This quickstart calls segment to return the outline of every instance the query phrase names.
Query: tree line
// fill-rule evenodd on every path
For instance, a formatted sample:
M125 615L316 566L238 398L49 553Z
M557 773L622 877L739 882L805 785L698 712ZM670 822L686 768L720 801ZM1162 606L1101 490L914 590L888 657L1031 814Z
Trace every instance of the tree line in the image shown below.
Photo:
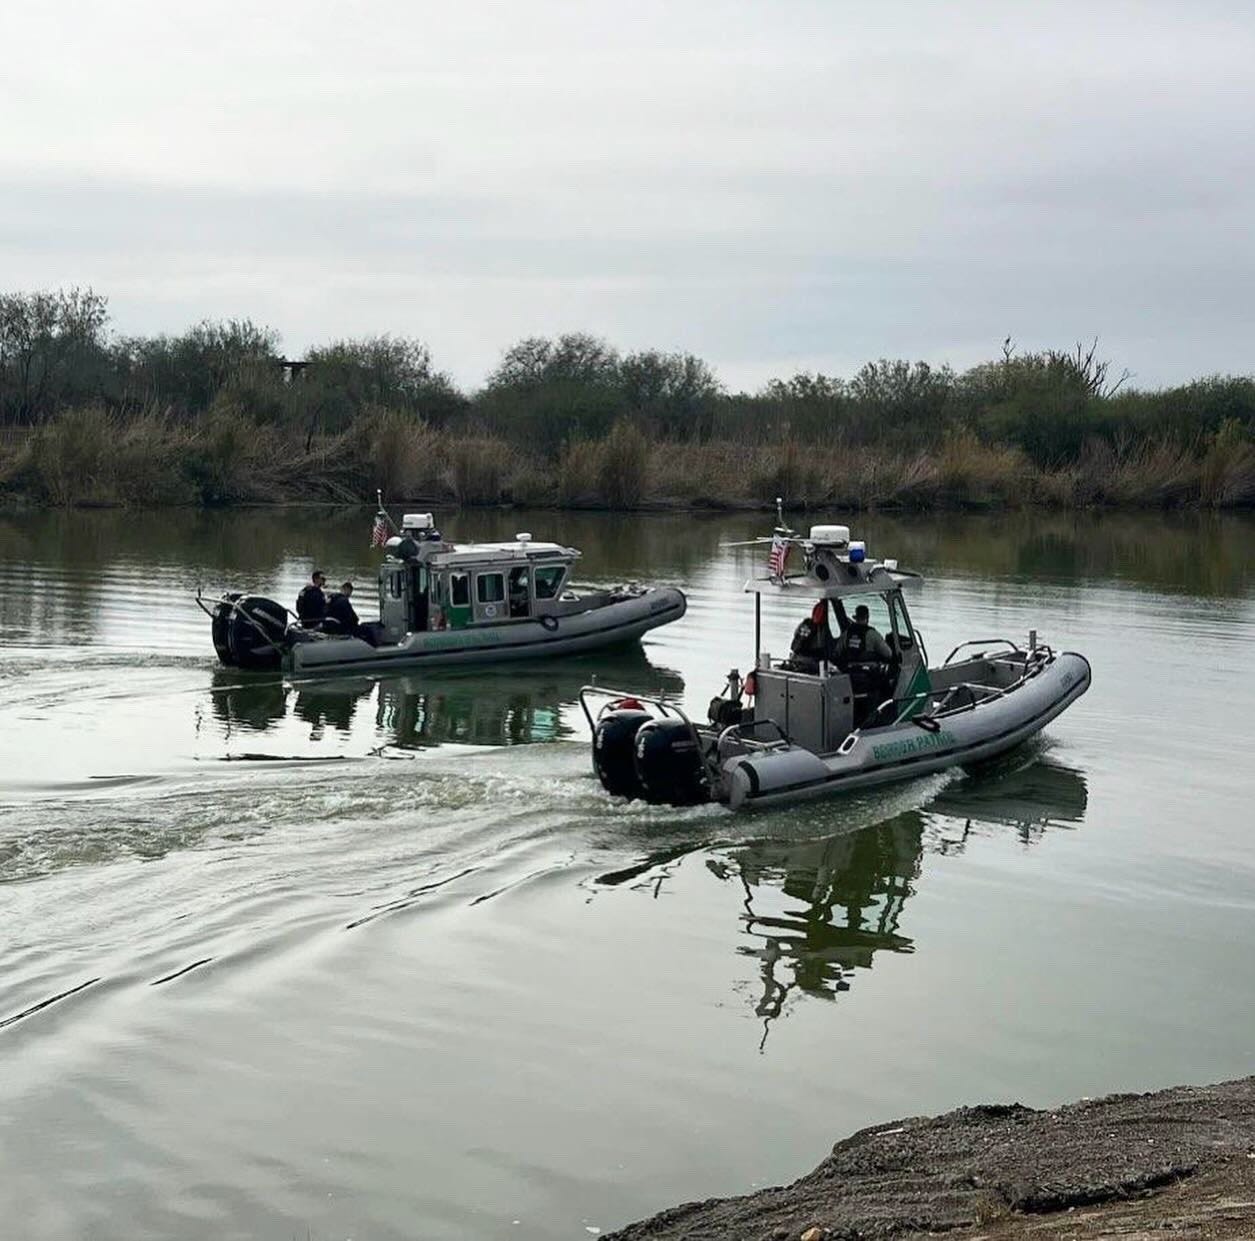
M1041 470L1077 461L1097 443L1118 446L1134 441L1203 447L1220 435L1240 444L1255 438L1255 380L1248 376L1211 376L1173 387L1139 391L1098 356L1096 345L1022 352L1008 339L995 359L962 371L906 359L869 361L850 378L804 373L770 381L754 392L728 392L710 365L689 353L650 350L622 353L602 339L583 333L522 340L509 347L479 390L464 392L435 365L424 343L400 335L337 340L310 350L299 367L285 366L278 332L245 319L203 321L176 335L128 336L111 331L107 299L89 288L0 294L0 427L39 429L69 409L98 408L119 419L158 416L187 426L224 417L281 432L305 446L345 433L361 418L386 410L451 434L490 436L536 451L556 452L575 441L605 439L617 425L628 424L655 442L764 444L784 440L908 451L939 449L958 434L1014 448Z

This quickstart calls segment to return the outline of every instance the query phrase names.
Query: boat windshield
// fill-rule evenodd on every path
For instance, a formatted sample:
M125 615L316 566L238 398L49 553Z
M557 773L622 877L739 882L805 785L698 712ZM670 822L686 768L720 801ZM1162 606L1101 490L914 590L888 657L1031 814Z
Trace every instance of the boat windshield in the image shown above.
M868 624L886 638L893 632L888 606L884 597L880 595L866 595L847 601L845 605L847 613L852 621L857 607L866 606L869 612ZM833 630L837 628L834 617Z
M556 597L566 571L566 565L547 565L537 567L534 573L535 593L536 599L551 599Z

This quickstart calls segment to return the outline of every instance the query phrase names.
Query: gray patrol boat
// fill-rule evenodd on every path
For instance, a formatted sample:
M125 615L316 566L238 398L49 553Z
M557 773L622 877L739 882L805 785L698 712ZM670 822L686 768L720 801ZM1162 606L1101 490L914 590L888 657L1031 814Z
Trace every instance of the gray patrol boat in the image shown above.
M707 721L693 721L671 700L593 684L583 688L580 699L593 732L593 766L607 792L675 806L716 800L736 810L768 806L901 780L959 765L976 764L1014 748L1039 731L1089 689L1091 668L1083 654L1056 651L1031 632L1024 646L1005 638L977 638L955 648L941 664L930 666L923 636L912 625L904 591L921 583L919 575L899 570L896 560L872 560L844 525L814 526L805 538L784 527L782 519L772 538L751 541L772 545L771 571L745 583L755 599L756 654L752 672L743 679L734 668L724 691L710 702ZM761 601L766 596L814 608L795 631L789 656L777 660L762 648ZM867 620L849 619L845 599L873 606L876 625L870 636ZM800 549L804 563L801 572L784 571L790 550ZM835 613L841 637L834 637L828 622Z
M576 548L536 541L526 532L507 542L455 544L441 536L430 513L406 514L399 533L387 539L378 576L379 621L362 624L352 636L331 627L303 628L283 605L261 596L227 593L211 603L198 597L198 603L211 617L214 648L223 665L258 670L280 670L297 677L347 671L370 672L422 665L448 665L570 655L637 640L648 631L682 618L687 601L680 589L627 584L610 588L572 588L569 578L581 554Z

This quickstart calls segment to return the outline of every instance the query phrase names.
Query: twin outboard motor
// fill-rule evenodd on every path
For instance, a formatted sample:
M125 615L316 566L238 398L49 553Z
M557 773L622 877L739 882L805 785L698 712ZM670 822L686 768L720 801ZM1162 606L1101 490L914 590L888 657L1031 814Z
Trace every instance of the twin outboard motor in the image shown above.
M281 666L282 656L288 645L286 634L288 623L287 610L275 601L259 596L242 596L238 593L224 594L213 608L211 626L215 650L222 664L248 670L276 670Z
M593 745L594 767L604 788L613 795L678 806L698 804L710 799L702 758L693 729L687 722L672 718L655 718L634 700L623 700L601 715L594 730Z

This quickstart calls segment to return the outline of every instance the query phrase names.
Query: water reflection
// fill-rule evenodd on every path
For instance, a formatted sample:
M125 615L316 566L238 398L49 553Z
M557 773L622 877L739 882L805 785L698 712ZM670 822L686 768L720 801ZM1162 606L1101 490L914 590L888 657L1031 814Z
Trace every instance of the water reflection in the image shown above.
M932 572L1031 582L1060 581L1075 584L1086 580L1125 581L1167 592L1236 598L1249 594L1255 570L1255 523L1249 514L1122 512L1062 512L1025 511L992 515L950 515L932 522L871 515L856 524L877 547L893 548L900 559Z
M262 731L287 714L288 689L282 681L243 680L235 670L217 669L212 674L210 698L214 717L224 726L224 734L229 738L235 728Z
M376 684L368 678L347 678L304 684L296 687L293 696L293 714L310 727L310 740L319 740L329 728L345 734L349 733L360 702L371 696Z
M947 787L927 807L931 814L963 823L963 834L958 838L947 832L940 833L940 846L943 851L961 850L975 823L1013 828L1025 845L1033 844L1050 828L1075 828L1083 822L1088 802L1088 788L1082 773L1047 758L1033 761L1045 744L1040 738L994 765L964 775Z
M742 894L736 955L757 962L757 980L749 998L755 1014L763 1020L763 1042L793 996L832 1000L850 988L855 972L872 968L877 953L911 953L915 940L901 928L907 900L917 890L925 854L961 852L972 838L1012 829L1026 846L1035 845L1050 828L1075 828L1083 822L1088 804L1087 784L1082 773L1051 759L1041 745L1025 747L997 763L957 777L926 803L875 822L804 841L771 836L735 846L701 846L706 871L722 882L739 886ZM598 876L598 886L636 885L656 894L694 851L693 844L677 843L650 853L636 863ZM842 817L843 801L831 802L833 822Z
M369 510L340 508L224 512L171 510L152 520L126 512L33 512L0 516L0 644L107 641L123 646L169 646L174 638L196 650L207 651L201 616L189 603L198 583L212 592L235 585L289 600L315 560L333 574L372 579L379 557L368 550ZM1248 596L1255 574L1255 521L1247 514L1075 513L1023 512L993 516L952 514L928 520L868 514L856 518L860 534L928 573L1031 582L1123 581L1167 592L1234 598ZM632 515L481 510L441 513L442 524L455 540L503 538L522 528L583 549L578 574L584 580L665 580L700 588L704 571L719 557L720 542L761 532L761 514Z
M376 747L414 749L438 744L507 745L551 741L574 735L577 729L577 700L580 687L596 677L607 683L643 684L679 695L684 689L680 674L652 663L639 647L598 657L551 663L418 673L377 679L338 677L294 683L246 677L232 670L215 670L211 690L214 714L229 741L236 730L259 733L276 728L289 718L307 727L303 734L314 745L334 735L347 736L358 727L372 731Z
M910 952L914 943L898 930L903 907L919 875L924 827L920 813L911 812L857 832L799 844L761 841L707 863L713 874L739 883L744 891L743 940L737 947L738 954L759 961L761 988L753 1011L764 1020L764 1043L772 1021L781 1015L791 992L829 999L849 988L848 976L857 968L870 969L876 951ZM795 903L781 905L781 893Z
M923 856L930 849L947 852L953 843L965 844L974 829L1012 827L1026 844L1034 843L1049 827L1074 827L1083 821L1089 795L1082 773L1027 752L1008 759L1005 765L961 777L925 806L858 831L800 843L764 840L714 856L706 863L714 875L740 884L744 892L743 937L736 952L759 960L762 989L755 1001L755 1013L764 1019L764 1038L793 992L830 999L848 988L854 970L871 968L876 952L912 952L914 942L899 929L904 907L919 881Z

